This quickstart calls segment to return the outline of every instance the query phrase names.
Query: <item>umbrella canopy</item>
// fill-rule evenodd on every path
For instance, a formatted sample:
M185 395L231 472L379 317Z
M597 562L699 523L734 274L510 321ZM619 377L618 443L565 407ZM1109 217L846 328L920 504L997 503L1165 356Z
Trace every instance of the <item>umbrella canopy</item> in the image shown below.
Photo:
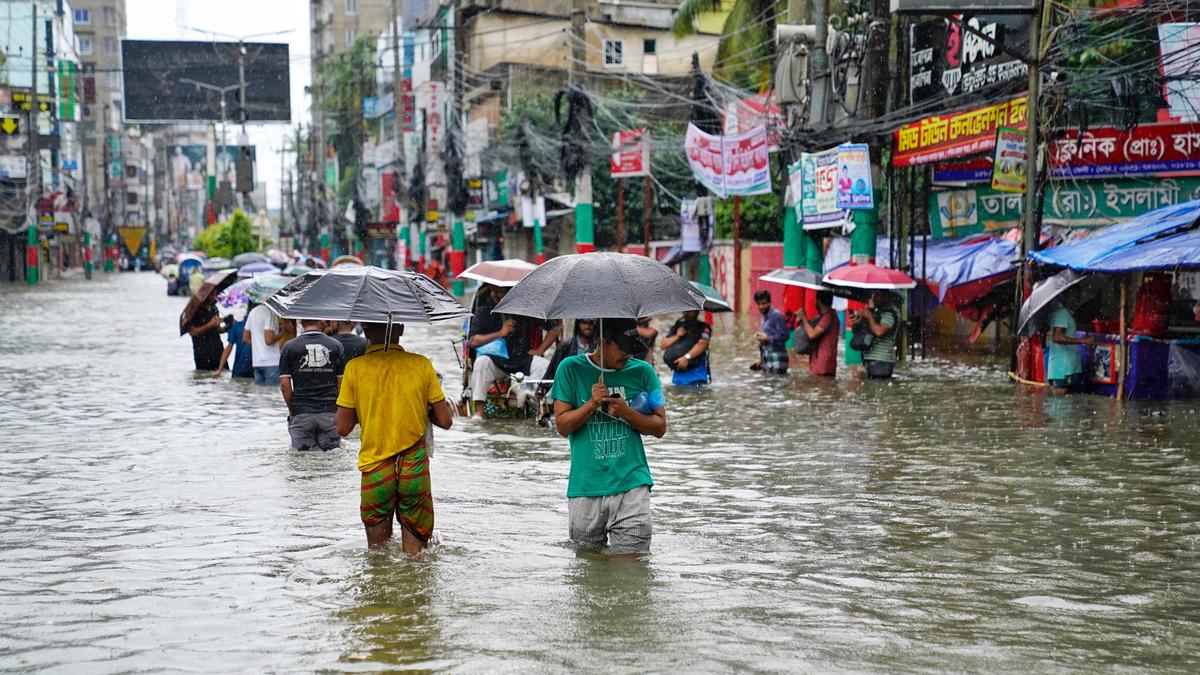
M180 335L185 334L195 313L209 297L223 290L236 281L237 277L234 270L223 270L214 273L207 277L202 285L189 299L187 304L181 313L179 323Z
M343 255L333 260L332 264L329 266L333 268L351 266L363 266L364 264L360 258L352 255Z
M916 287L916 281L903 272L882 267L872 264L848 265L834 270L824 277L823 282L828 285L868 290L891 290L910 289Z
M830 290L821 281L821 276L816 272L803 268L783 268L774 270L760 278L761 281L770 282L815 290Z
M240 266L237 272L239 277L247 278L263 274L277 273L279 269L269 262L255 262Z
M202 260L206 258L206 255L201 252L195 251L189 252L179 252L175 257L177 262L182 262L186 258L194 258L198 260Z
M470 312L444 288L426 276L414 272L387 270L372 266L350 266L327 270L315 270L293 280L287 287L269 298L265 303L283 318L352 321L379 323L426 323L463 317Z
M211 271L232 268L233 266L229 260L227 259L217 257L206 260L202 263L202 270Z
M574 318L637 318L690 310L702 310L705 298L699 291L662 263L644 256L618 253L603 252L560 256L538 267L513 288L495 308L496 312L545 319Z
M266 255L255 252L246 252L235 256L232 260L232 266L237 268L256 263L269 263L270 259Z
M286 265L290 262L291 258L288 254L278 249L268 249L266 254L270 262L279 265Z
M251 284L247 288L245 293L250 302L262 303L296 279L296 278L278 274L264 274L253 277Z
M282 273L287 276L292 276L294 277L301 276L306 273L313 270L315 268L304 265L290 265L284 269Z
M732 307L724 297L713 287L694 281L690 282L693 287L704 295L704 303L703 310L709 312L727 312L732 311Z
M248 305L249 301L247 292L255 280L253 279L245 278L239 280L222 291L218 293L217 298L218 306L230 310L234 310Z
M1018 335L1035 326L1034 319L1051 306L1060 295L1072 287L1079 286L1087 293L1093 292L1099 287L1094 277L1071 270L1065 270L1036 284L1030 295L1022 305L1018 318Z
M486 261L474 264L459 274L457 278L473 280L501 287L513 287L538 266L519 259L506 259L504 260Z

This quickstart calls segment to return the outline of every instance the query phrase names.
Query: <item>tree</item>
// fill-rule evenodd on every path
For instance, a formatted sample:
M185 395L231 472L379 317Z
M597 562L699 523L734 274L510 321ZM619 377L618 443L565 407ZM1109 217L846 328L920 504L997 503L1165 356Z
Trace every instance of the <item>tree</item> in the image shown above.
M257 241L253 234L252 222L241 209L236 209L227 221L213 224L196 237L195 246L211 257L232 258L242 253L254 251L258 249Z
M774 29L777 17L785 11L786 3L775 0L683 0L679 5L671 31L680 38L695 34L697 21L703 14L729 9L723 26L713 71L714 75L732 83L759 91L769 88L771 80L771 63L774 53Z

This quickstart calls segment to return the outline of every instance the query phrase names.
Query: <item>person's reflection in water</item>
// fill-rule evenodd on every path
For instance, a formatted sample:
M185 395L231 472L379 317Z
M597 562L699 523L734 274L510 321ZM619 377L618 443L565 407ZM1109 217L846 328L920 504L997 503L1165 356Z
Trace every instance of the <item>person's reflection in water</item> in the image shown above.
M345 596L351 599L350 604L338 612L337 616L344 626L345 641L348 645L341 662L367 662L384 666L424 669L442 669L447 664L437 662L436 647L442 643L437 615L432 606L438 590L436 552L427 551L418 558L404 559L399 547L393 544L394 552L386 548L371 550L363 557L361 567L348 579Z
M685 634L686 630L667 620L672 614L663 607L661 596L656 600L654 591L655 575L653 566L647 559L607 559L599 554L580 551L576 560L569 564L565 578L566 585L571 591L571 610L567 614L571 622L569 634L588 637L593 645L604 645L604 649L613 654L645 654L660 649L664 643ZM610 662L609 666L622 671L619 662Z

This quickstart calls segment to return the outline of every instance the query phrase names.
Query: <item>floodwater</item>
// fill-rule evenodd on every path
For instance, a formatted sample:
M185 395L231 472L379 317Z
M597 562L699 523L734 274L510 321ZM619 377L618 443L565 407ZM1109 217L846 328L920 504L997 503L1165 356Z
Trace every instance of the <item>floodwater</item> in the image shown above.
M166 298L161 278L128 273L38 286L0 286L0 446L0 669L70 671L339 671L413 669L584 671L964 671L1197 670L1200 641L1200 441L1195 403L1118 403L1098 398L1050 399L1006 383L1001 361L984 358L929 360L904 368L897 383L811 381L804 372L773 380L750 373L749 326L718 328L716 384L705 391L669 391L669 434L647 444L654 480L654 553L643 563L579 558L566 543L567 441L521 422L465 422L439 435L433 470L440 545L417 558L366 551L357 513L356 440L330 455L290 453L278 390L199 377L192 372L189 340L176 335L181 298ZM459 393L451 340L457 328L410 326L405 345L432 357L452 397Z

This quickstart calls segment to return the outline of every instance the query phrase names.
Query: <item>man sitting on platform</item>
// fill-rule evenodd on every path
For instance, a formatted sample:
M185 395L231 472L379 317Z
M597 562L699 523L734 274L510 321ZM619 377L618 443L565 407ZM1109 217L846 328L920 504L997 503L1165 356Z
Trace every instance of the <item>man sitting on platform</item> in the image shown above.
M488 290L489 296L480 305L472 319L468 339L470 348L476 350L500 339L508 356L477 354L473 364L472 397L475 407L474 418L483 418L488 390L496 380L520 372L530 379L541 380L550 364L543 354L558 341L560 329L557 321L540 321L526 317L509 316L491 311L506 294L509 289L502 287L492 287ZM531 347L531 333L542 329L548 331L544 339Z

